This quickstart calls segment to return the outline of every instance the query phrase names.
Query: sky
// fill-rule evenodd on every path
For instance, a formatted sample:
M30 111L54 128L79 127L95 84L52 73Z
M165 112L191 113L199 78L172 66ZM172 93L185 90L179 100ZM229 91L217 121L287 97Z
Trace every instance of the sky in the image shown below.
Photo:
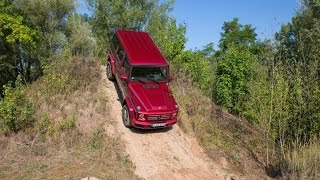
M230 21L235 17L239 18L239 24L250 24L256 28L256 32L258 35L258 39L262 40L266 38L272 38L274 34L280 30L281 25L290 22L292 17L294 16L299 6L298 0L176 0L176 2L172 15L176 18L178 23L185 23L187 26L187 31L186 35L188 40L186 47L188 49L200 49L205 45L213 41L215 48L218 45L222 28L224 22Z
M186 45L186 49L200 49L209 43L213 42L216 48L218 45L222 28L224 22L230 21L235 17L239 18L239 24L250 24L255 28L258 35L258 39L262 40L266 38L272 39L273 35L280 30L281 25L290 22L292 17L294 16L299 6L299 0L176 0L176 1L172 15L176 18L178 23L183 23L187 25L187 30L186 35L188 40ZM84 0L80 0L78 11L86 13Z

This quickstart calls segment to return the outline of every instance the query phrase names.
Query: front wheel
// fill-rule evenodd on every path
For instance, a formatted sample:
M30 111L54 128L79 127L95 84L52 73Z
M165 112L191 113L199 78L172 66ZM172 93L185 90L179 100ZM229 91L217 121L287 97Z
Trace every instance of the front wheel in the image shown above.
M130 120L129 110L127 105L125 104L123 107L122 112L122 116L123 122L126 127L132 127L132 124Z
M107 78L112 81L112 80L116 79L115 78L112 72L112 69L110 61L109 61L107 65L107 70L106 68L107 72Z

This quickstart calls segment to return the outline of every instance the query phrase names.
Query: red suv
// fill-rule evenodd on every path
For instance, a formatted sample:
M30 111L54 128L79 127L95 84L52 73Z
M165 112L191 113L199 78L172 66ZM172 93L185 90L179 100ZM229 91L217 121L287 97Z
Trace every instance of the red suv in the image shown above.
M168 63L150 37L147 32L142 32L123 30L117 30L113 37L108 57L107 74L109 80L116 80L123 98L122 107L123 105L122 114L123 123L127 127L133 127L145 129L162 128L169 127L177 122L178 106L173 96L168 83L174 78L169 73L169 67Z

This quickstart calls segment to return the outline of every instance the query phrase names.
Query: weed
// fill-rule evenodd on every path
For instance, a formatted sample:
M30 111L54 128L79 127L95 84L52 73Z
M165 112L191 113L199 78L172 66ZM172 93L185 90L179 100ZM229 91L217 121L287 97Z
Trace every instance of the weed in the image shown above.
M89 147L93 149L97 149L101 148L101 144L103 140L103 130L102 128L98 128L94 134L93 135L90 141L89 146Z
M293 148L292 149L288 149L285 158L285 162L286 162L285 166L287 173L288 171L289 178L294 179L303 179L307 178L314 179L320 179L320 142L318 138L313 138L309 143L305 143L298 141L293 144Z
M75 121L76 123L76 119L77 120L75 116L70 116L68 117L60 123L59 128L60 131L71 130L75 128L76 126Z
M101 64L105 66L106 64L107 66L107 58L101 58Z
M46 135L48 131L51 132L52 132L52 130L51 126L52 122L51 122L47 113L43 113L37 121L36 124L37 129L38 127L38 132L40 136L41 139L45 139L45 135Z
M129 164L127 163L131 162L129 156L129 155L117 153L117 160L122 164Z

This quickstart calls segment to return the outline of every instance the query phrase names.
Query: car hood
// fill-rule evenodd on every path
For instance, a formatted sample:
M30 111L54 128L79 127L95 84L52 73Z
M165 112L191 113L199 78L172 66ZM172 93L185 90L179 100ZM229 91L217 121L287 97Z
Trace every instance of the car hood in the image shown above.
M163 111L174 110L173 107L174 109L176 103L170 91L167 83L153 84L134 83L136 84L130 84L129 87L129 91L133 98L132 98L135 105L140 106L147 112L152 111Z

